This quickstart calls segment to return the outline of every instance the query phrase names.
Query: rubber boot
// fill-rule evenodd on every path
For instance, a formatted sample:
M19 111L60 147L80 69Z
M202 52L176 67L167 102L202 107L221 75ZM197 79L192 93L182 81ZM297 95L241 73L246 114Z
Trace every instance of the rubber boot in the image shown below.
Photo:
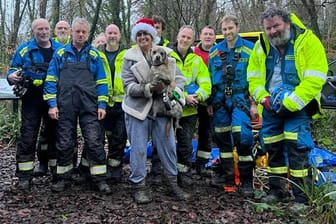
M107 166L107 179L114 183L118 183L122 182L122 175L123 171L122 169L122 165L115 167Z
M286 175L273 176L275 175L273 173L272 177L269 177L269 185L270 189L268 193L268 195L261 199L262 202L270 204L281 202L289 202L291 196L289 190L288 182L285 178Z
M247 197L253 197L254 195L253 181L251 180L246 180L241 182L241 192L242 196Z
M68 186L69 188L71 184L70 181L63 179L58 179L57 182L52 184L51 187L51 191L54 192L61 192L65 191Z
M29 178L19 178L18 182L16 186L16 187L18 190L22 190L25 191L30 190L32 184L32 180Z
M47 175L48 171L48 163L44 164L46 163L41 163L41 161L37 167L36 165L33 171L34 176L38 177L39 176L43 176Z
M167 189L169 194L170 194L176 198L178 200L183 200L181 201L187 200L191 198L191 195L183 190L183 189L179 187L177 181L177 177L175 176L168 176L166 177L169 189Z
M311 185L311 177L299 178L297 178L291 177L291 180L296 184L291 184L292 189L295 203L308 204L308 198L306 194L309 194L312 186ZM300 187L304 190L302 190L298 187Z
M146 185L145 181L140 181L142 182L133 185L133 191L132 196L135 202L139 204L144 204L152 202L152 194L150 190Z
M112 193L112 191L110 187L106 182L107 181L101 180L103 181L99 181L97 184L98 189L100 193L107 195L113 194Z

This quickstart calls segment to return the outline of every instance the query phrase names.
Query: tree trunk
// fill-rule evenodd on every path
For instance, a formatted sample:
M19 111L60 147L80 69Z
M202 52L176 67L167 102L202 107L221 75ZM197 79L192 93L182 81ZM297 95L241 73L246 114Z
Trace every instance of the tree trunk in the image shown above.
M50 22L51 20L51 26L54 27L55 27L56 23L60 20L60 5L61 1L59 0L53 0L52 2L51 17Z
M99 16L100 9L102 2L102 0L98 0L97 5L95 12L95 14L92 22L91 29L88 41L91 42L92 42L94 35L98 20Z
M10 36L9 40L9 44L13 45L11 46L16 46L17 44L17 39L20 26L21 22L22 22L22 18L25 11L26 5L27 7L28 0L25 1L22 11L20 8L20 0L16 0L15 3L14 13L14 17L12 27L13 27L12 32L8 35Z
M315 5L314 0L301 0L303 4L303 5L307 10L310 16L311 28L316 35L321 39L322 35L321 34L317 20L318 20L317 11Z
M47 4L47 0L40 0L40 4L39 8L40 14L40 18L46 18L46 12Z

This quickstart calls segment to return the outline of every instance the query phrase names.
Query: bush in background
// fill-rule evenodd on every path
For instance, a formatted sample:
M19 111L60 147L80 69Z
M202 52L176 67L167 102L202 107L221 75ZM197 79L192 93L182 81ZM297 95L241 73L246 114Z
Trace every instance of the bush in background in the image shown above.
M312 130L313 137L318 147L325 148L331 151L336 152L336 110L327 109L329 110L325 110L325 117L321 119L315 120L313 122Z
M12 109L10 109L10 105L6 102L1 102L0 105L0 145L4 146L5 147L9 147L13 146L16 142L17 138L19 134L20 123L19 116L18 114L12 112Z

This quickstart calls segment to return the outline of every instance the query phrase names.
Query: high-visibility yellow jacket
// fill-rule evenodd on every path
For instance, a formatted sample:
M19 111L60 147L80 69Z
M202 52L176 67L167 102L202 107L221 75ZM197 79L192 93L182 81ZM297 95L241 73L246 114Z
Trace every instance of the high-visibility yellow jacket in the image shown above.
M107 57L106 56L103 51L97 50L101 59L103 64L103 68L106 74L106 78L108 90L108 102L110 101L111 100L109 100L112 93L112 83L110 73L111 73ZM107 104L108 106L109 104L107 102Z
M120 50L116 56L114 64L115 64L115 70L113 83L112 92L109 96L108 106L112 107L113 106L115 102L121 103L123 99L124 95L124 90L121 76L122 74L122 69L123 57L127 49L125 48L121 50Z
M190 51L187 55L183 61L180 57L175 51L170 54L176 59L176 63L178 67L181 71L185 78L186 78L185 87L193 83L199 86L198 87L194 94L196 94L201 102L205 102L211 94L211 84L210 75L207 67L200 56L197 55L190 50ZM186 105L183 110L183 117L192 115L197 114L197 107L193 107ZM185 90L183 95L187 96L188 94Z
M313 118L319 118L323 113L320 104L320 93L325 82L328 68L328 64L324 48L321 42L313 32L305 27L299 19L293 14L291 14L291 29L295 29L296 33L296 37L294 39L294 48L295 66L300 82L295 88L295 90L287 97L285 97L282 103L289 111L293 112L301 110L312 101L316 100L316 111L313 115ZM249 83L249 92L253 95L257 102L261 102L263 98L271 94L265 89L266 79L266 58L270 51L270 44L263 32L260 38L256 43L250 57L249 64L247 70L247 79Z

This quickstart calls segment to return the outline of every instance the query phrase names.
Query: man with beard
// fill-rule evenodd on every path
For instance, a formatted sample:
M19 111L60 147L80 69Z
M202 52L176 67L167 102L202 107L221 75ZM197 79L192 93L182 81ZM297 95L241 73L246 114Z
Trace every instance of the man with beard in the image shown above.
M300 188L306 189L311 186L312 176L308 161L309 150L314 146L310 126L312 118L316 118L322 114L319 94L325 81L328 68L325 51L321 42L294 14L290 14L280 9L270 8L261 15L261 23L265 30L264 34L256 44L250 58L247 76L250 92L255 97L256 101L262 104L264 108L262 116L263 120L261 135L261 143L269 155L268 165L269 183L270 190L263 201L267 203L289 200L287 176L292 180L291 185L295 199L295 205L302 208L307 201L307 196Z
M54 39L55 41L60 43L64 45L68 44L70 41L70 27L69 23L63 20L60 20L55 26L55 33L56 37Z

